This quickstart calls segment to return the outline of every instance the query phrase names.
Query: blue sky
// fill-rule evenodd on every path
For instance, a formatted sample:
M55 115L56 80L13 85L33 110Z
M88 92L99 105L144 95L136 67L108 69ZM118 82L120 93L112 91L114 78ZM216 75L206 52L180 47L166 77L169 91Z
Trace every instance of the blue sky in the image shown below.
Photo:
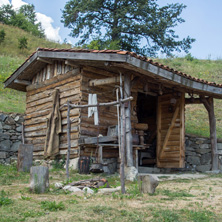
M175 0L158 0L159 5L164 5L168 3L174 3L179 2L188 6L183 12L181 17L185 19L185 23L179 24L179 26L175 28L177 34L182 38L188 36L188 35L196 39L195 44L194 42L190 51L193 56L200 59L222 59L222 15L221 11L222 7L222 0L181 0L183 1ZM46 31L47 37L56 41L62 42L65 38L74 45L77 41L73 38L69 37L70 29L64 28L63 23L60 22L62 14L61 10L63 9L65 4L68 1L60 0L0 0L0 5L4 3L11 2L16 8L22 4L26 3L30 4L34 4L36 11L38 14L38 18L44 25ZM180 56L185 54L177 54Z

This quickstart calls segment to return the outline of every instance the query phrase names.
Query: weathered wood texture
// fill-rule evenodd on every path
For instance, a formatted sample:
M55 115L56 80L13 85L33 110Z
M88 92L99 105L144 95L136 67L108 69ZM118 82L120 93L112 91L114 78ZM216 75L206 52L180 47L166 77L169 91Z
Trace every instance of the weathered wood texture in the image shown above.
M32 191L34 193L44 193L48 191L49 187L49 171L48 167L44 166L33 166L35 167L31 167L30 174L30 191Z
M21 144L20 145L18 151L17 169L18 171L29 172L30 172L30 168L32 167L33 159L33 145Z
M81 98L80 83L81 85L81 74L76 72L80 69L71 72L75 69L72 67L55 61L52 65L46 63L46 67L42 71L38 73L36 78L37 80L33 80L33 84L29 86L29 91L27 92L26 103L26 113L24 127L25 125L25 143L29 144L33 144L34 158L38 158L43 155L44 146L47 127L47 118L50 112L52 105L52 98L51 94L55 89L59 89L60 95L60 106L66 103L68 99L71 103L76 103L80 102ZM78 156L79 123L80 111L79 109L74 109L70 111L71 127L70 132L71 144L70 157L74 155ZM61 111L62 121L62 132L60 135L60 155L66 155L67 151L67 112L67 108L63 108ZM42 87L36 87L36 81L41 81ZM48 77L44 77L46 73L51 73ZM62 78L58 78L58 75L62 76Z
M181 94L181 96L173 97L174 96L171 94L160 96L158 102L158 113L157 136L158 140L157 141L157 167L174 168L180 168L184 167L185 150L184 149L184 136L185 138L184 129L184 94ZM172 103L172 98L176 99L176 103Z

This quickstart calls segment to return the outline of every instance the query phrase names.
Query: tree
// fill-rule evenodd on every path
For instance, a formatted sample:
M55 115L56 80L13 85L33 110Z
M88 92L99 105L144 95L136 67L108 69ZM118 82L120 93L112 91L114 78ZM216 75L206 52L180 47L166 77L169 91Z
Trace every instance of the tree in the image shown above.
M27 19L27 20L33 24L35 24L37 20L35 10L35 8L33 4L31 5L22 5L19 9L19 13L23 14Z
M171 56L174 51L185 51L187 54L191 46L191 45L195 40L189 36L179 41L179 36L175 34L175 32L173 28L184 21L180 16L183 9L187 6L177 3L168 5L161 7L157 4L157 0L74 0L68 0L63 11L62 21L65 27L72 29L70 35L73 37L80 38L80 41L76 44L81 45L86 44L92 41L97 40L106 43L102 45L112 45L113 42L118 44L119 49L133 51L139 54L153 56L159 51Z
M28 41L26 37L22 37L18 39L19 43L18 48L22 50L25 49L27 49Z
M0 29L0 44L4 41L6 33L5 35L5 32L3 28L1 31Z

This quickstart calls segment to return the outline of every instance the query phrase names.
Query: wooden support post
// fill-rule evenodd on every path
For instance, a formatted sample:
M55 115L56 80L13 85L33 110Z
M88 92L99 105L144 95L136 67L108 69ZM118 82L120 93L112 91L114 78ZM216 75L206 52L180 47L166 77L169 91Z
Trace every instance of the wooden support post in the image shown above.
M127 107L125 108L126 120L126 152L127 166L129 167L133 166L133 157L132 144L132 140L131 123L131 104L129 100L127 103ZM131 93L131 79L129 74L124 74L124 96L125 98L130 97Z
M103 162L103 147L101 146L99 146L98 153L98 163L102 164Z
M70 104L70 103L71 102L67 101L68 110L67 111L67 140L68 148L67 152L66 167L66 175L68 181L69 179L69 167L70 151L71 147L70 132L70 107L71 109Z
M48 167L44 166L33 166L35 167L31 167L30 172L30 191L32 191L34 193L45 193L49 188L49 171Z
M125 194L125 175L124 171L125 157L125 108L124 103L121 103L121 159L120 168L121 190L122 194ZM120 93L121 99L123 99L123 95L122 78L122 74L120 74Z
M211 143L212 161L212 171L214 171L218 170L218 156L217 143L216 126L216 121L214 111L214 106L213 99L212 97L206 98L204 97L202 97L200 98L208 112L210 128L210 137Z
M29 144L20 144L18 151L17 169L18 171L29 172L30 172L30 168L32 167L33 161L33 145Z

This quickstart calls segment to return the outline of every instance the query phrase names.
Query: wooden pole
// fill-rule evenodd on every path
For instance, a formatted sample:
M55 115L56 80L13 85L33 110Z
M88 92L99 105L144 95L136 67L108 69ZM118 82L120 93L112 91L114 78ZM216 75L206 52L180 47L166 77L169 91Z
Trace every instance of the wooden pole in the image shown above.
M120 123L120 114L119 110L120 112L119 108L120 106L121 105L117 104L117 111L118 125L118 134L120 134L121 130ZM119 151L119 156L121 159L121 146L120 143L121 145L121 140L120 136L118 136ZM116 91L116 98L119 103L119 88L117 88Z
M127 103L127 107L125 108L126 128L126 152L127 166L129 167L133 166L133 159L132 142L131 124L131 104L129 100ZM131 76L128 74L124 74L124 97L126 98L130 97L131 93Z
M67 140L68 148L67 153L66 168L66 172L67 180L69 180L69 167L70 151L71 147L70 132L70 110L71 108L70 103L71 102L67 101L68 110L67 111Z
M217 142L216 125L216 121L215 117L214 108L213 98L211 97L207 98L203 97L201 97L201 101L202 100L204 105L208 112L210 128L210 135L211 145L212 163L212 171L214 171L218 170L218 157Z
M125 107L124 103L121 103L121 157L120 170L121 186L121 190L122 194L125 194L125 176L124 172L125 156ZM120 94L122 100L123 98L123 89L122 78L122 74L120 74Z
M24 131L24 123L22 123L22 144L25 144Z

